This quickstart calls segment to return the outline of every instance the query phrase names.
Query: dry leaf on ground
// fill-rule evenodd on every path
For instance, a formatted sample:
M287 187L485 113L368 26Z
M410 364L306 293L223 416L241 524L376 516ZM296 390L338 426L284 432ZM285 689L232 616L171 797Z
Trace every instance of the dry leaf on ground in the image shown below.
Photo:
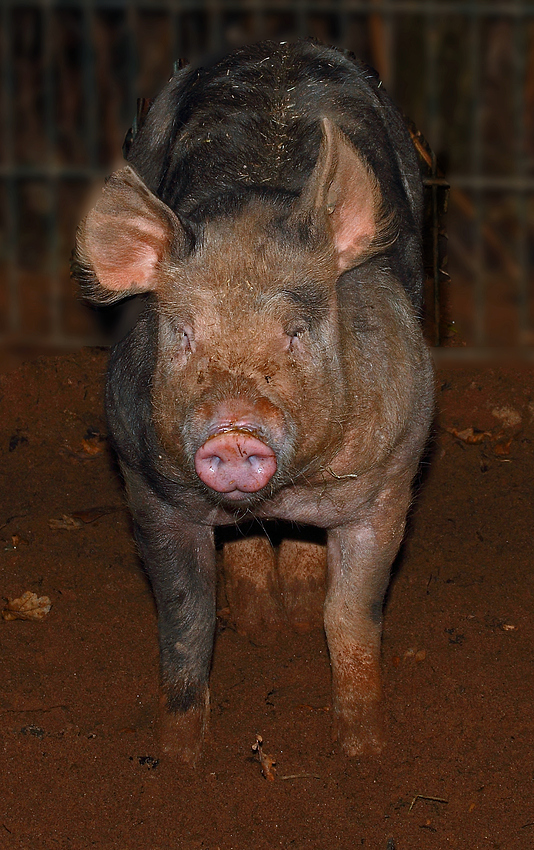
M34 592L26 591L21 597L13 599L9 599L5 607L2 612L2 618L7 621L19 619L26 620L41 620L49 613L51 606L51 601L47 596L39 597Z
M492 439L493 435L487 431L480 431L472 427L470 427L460 430L453 428L445 428L446 431L455 437L468 444L475 444L483 442L487 438Z
M505 456L510 454L511 448L512 438L509 438L508 440L496 443L493 448L494 454L500 456Z
M89 455L94 456L100 454L105 451L106 447L106 442L99 436L97 437L88 438L82 440L82 448L85 453Z
M495 408L491 411L493 416L501 421L504 426L512 428L520 425L522 421L522 417L519 411L513 408L505 406L500 408Z
M276 761L271 757L263 752L263 741L262 736L256 734L256 743L252 745L252 750L258 753L262 773L267 780L274 781L276 771L275 767Z
M89 524L104 516L122 509L120 506L99 506L95 507L76 511L69 515L64 515L59 519L49 519L49 527L55 530L75 530L80 528L85 524Z
M48 524L51 529L56 530L76 530L82 527L84 523L82 520L71 515L62 515L61 519L50 519Z
M76 520L80 520L85 524L89 524L102 517L115 512L122 510L122 506L116 506L112 505L110 506L98 506L73 512L71 516Z

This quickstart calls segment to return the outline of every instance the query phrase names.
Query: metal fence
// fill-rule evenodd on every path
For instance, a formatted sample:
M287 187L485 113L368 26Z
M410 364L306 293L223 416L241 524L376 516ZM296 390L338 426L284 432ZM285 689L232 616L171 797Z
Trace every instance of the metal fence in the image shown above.
M257 39L309 36L350 49L378 70L389 92L427 138L451 184L448 230L450 282L430 280L427 293L427 328L431 343L444 345L457 356L499 350L530 355L534 350L534 1L515 0L227 0L0 0L0 118L0 340L1 344L61 348L100 343L105 339L89 311L80 305L67 270L76 224L87 206L88 190L118 163L125 133L135 115L137 97L153 97L166 81L178 56L191 58ZM440 182L429 180L435 195Z

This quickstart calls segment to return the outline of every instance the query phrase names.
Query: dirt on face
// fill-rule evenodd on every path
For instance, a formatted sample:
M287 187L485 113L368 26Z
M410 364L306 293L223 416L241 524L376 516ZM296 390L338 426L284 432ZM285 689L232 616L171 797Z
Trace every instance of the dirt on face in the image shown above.
M534 644L532 547L534 455L534 369L525 365L441 366L436 373L437 417L405 541L395 567L385 609L382 666L389 742L382 756L351 762L331 740L330 666L323 630L281 639L266 633L252 642L235 631L222 590L211 678L211 719L205 750L195 770L180 768L161 756L157 740L158 654L155 605L135 550L120 480L107 440L101 390L108 353L92 348L73 354L32 359L0 375L0 488L0 596L15 618L1 621L2 673L0 680L2 779L0 786L0 847L39 850L94 847L127 850L238 850L284 848L403 850L496 848L524 850L534 842L533 767ZM39 619L18 619L34 600L16 603L28 590L52 605ZM260 735L265 762L263 775L256 738Z

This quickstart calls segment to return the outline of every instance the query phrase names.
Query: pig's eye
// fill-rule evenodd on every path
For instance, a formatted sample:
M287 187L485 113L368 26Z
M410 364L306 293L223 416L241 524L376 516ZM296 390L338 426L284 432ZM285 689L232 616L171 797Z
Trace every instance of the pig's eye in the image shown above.
M188 325L176 325L174 331L177 345L180 350L185 353L193 352L195 348L193 329Z
M309 329L306 323L301 323L290 326L286 331L286 334L289 339L289 350L293 350L298 344L300 340L306 333Z
M289 323L285 330L286 335L291 338L295 337L299 338L303 336L309 328L309 323L304 320L301 320Z

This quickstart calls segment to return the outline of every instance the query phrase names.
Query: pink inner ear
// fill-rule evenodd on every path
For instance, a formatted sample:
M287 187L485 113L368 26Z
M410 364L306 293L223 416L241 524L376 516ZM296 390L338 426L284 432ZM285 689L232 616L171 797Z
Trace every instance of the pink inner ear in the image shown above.
M376 233L376 225L374 211L374 206L370 207L365 201L361 205L357 204L348 205L342 203L333 211L332 216L334 228L334 243L338 255L340 267L348 268L352 262L365 252L371 243Z
M113 216L101 213L96 208L90 213L87 230L86 245L96 275L101 285L109 290L119 292L132 290L145 291L153 289L155 285L155 272L169 238L165 225L154 218Z
M118 292L132 290L148 291L154 287L154 273L159 257L155 250L145 246L141 252L129 246L124 246L126 250L122 255L119 246L115 246L114 256L101 258L96 257L93 263L96 275L100 283L107 289Z
M358 162L357 166L349 171L341 166L341 173L336 175L332 189L337 197L330 214L335 248L338 255L338 266L341 271L345 271L354 266L365 253L377 234L377 207L376 188L374 180L362 163Z
M332 180L327 193L327 208L330 218L334 246L338 255L338 265L341 271L351 268L367 250L377 234L377 221L380 204L380 193L374 176L346 136L337 128L329 127L329 143L333 148L335 166Z
M99 286L94 286L94 301L112 301L131 293L153 290L157 287L160 270L159 265L171 247L177 245L181 231L179 221L170 208L152 194L134 170L127 166L110 176L96 205L89 213L79 229L77 237L77 256L81 266L96 277Z

